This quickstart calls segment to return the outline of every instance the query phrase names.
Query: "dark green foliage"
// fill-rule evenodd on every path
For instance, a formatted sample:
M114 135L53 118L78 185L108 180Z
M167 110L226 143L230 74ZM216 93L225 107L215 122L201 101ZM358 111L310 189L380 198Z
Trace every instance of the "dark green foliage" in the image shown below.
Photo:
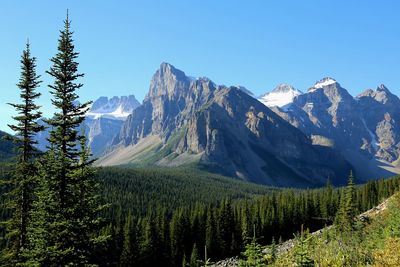
M190 267L199 267L200 265L200 257L199 253L196 242L193 246L191 255L190 260Z
M270 187L245 182L222 176L199 171L195 169L177 168L163 169L159 168L139 169L135 169L115 167L108 167L106 168L98 168L97 173L100 181L103 185L103 196L107 199L109 203L113 203L113 215L120 210L125 217L130 210L133 214L145 215L148 210L155 210L159 203L169 211L181 206L189 206L197 202L201 202L205 204L213 204L228 198L234 199L241 198L250 198L255 195L263 195L278 190Z
M30 243L29 248L24 254L28 260L28 265L55 266L82 266L96 262L96 257L92 253L106 242L107 236L97 234L102 222L99 215L103 208L99 203L98 188L97 182L94 178L95 173L91 166L90 153L86 146L86 141L84 134L78 133L79 126L84 119L89 103L77 104L78 96L75 91L83 85L77 82L77 78L84 76L77 72L78 63L76 61L78 55L74 49L68 14L64 28L60 33L58 52L51 60L53 65L48 73L55 79L54 84L49 86L53 95L52 102L56 110L52 119L48 120L48 124L52 127L49 140L49 150L39 162L39 172L37 178L39 183L32 213L32 223L28 232Z
M120 266L131 266L135 260L134 258L137 253L137 250L132 246L134 245L136 240L134 239L135 232L133 224L133 219L131 213L129 213L124 225L123 232L124 236L123 237L123 244L122 251L120 259Z
M259 267L266 266L267 262L262 251L262 247L257 241L255 234L255 230L254 228L254 233L250 243L248 243L245 247L245 251L242 253L243 259L240 260L239 265L239 266L244 267Z
M16 154L16 144L13 144L11 135L8 134L4 132L0 131L0 162L9 162L13 161Z
M302 267L312 267L314 266L314 262L311 256L311 253L309 247L309 243L312 236L310 235L308 230L304 231L302 225L300 234L295 238L297 243L295 253L295 260L297 264L297 266Z
M345 189L328 186L322 189L302 190L275 189L241 182L204 173L197 174L185 169L168 170L158 169L151 170L120 168L101 168L96 171L96 175L102 185L102 191L108 202L112 203L111 208L101 212L112 221L99 232L103 235L110 235L111 239L106 240L106 245L97 247L96 253L97 259L96 263L100 265L141 266L181 266L184 255L186 263L190 264L195 243L198 249L198 257L204 265L205 245L208 251L207 259L218 260L228 255L239 255L248 243L243 236L251 236L254 228L259 244L266 245L271 243L274 237L284 240L292 237L302 225L312 231L323 227L327 224L325 207L330 207L327 215L333 217L338 209L341 192ZM373 181L361 186L355 186L355 196L354 203L359 211L363 211L376 205L383 199L394 193L399 188L400 178ZM50 176L57 165L50 152L40 164L48 163L48 171L40 165L38 169ZM41 197L49 199L51 194L43 193ZM247 225L247 234L243 235L243 225ZM41 215L36 222L46 223ZM35 229L46 229L46 225ZM42 203L39 198L35 205ZM203 184L206 189L202 189ZM227 220L222 220L226 216Z
M12 177L8 182L6 208L11 209L12 214L10 219L4 223L7 233L6 237L7 241L7 248L3 252L3 260L17 264L24 261L22 254L28 245L27 230L30 220L29 215L33 198L33 191L35 188L35 182L33 178L36 174L36 169L34 163L34 159L37 154L37 150L33 147L37 143L33 138L39 131L43 130L43 126L39 125L36 121L40 118L41 114L35 100L41 95L35 91L40 83L39 77L36 73L36 58L31 56L30 47L28 42L26 48L23 52L21 59L21 75L19 83L17 85L20 90L21 104L9 104L17 110L18 115L13 117L17 124L8 126L16 133L12 138L17 147L17 159L13 166Z
M104 186L104 195L111 197L112 207L107 213L117 229L123 222L127 211L131 211L137 226L136 232L138 236L133 246L141 248L147 246L146 229L152 229L147 222L155 220L157 238L155 243L158 248L134 250L133 255L135 259L134 266L147 266L148 252L152 251L162 266L180 266L185 255L185 260L189 265L194 244L199 248L207 247L208 257L214 261L240 253L251 240L253 226L259 243L263 245L270 244L274 237L283 240L289 239L303 226L313 231L319 229L332 222L339 205L342 188L335 188L328 184L325 188L309 190L300 190L276 189L243 183L227 179L204 173L193 173L183 169L168 170L158 169L151 170L120 168L102 168L97 173ZM355 196L354 203L358 210L363 211L374 206L399 188L400 178L372 181L360 186L354 186ZM119 233L113 232L113 240L120 242L109 247L108 255L122 255L123 239ZM199 259L205 258L204 249L198 249ZM160 207L166 207L164 212L156 212L160 216L154 215L154 210L160 210ZM246 193L239 190L245 187ZM365 203L367 199L374 199ZM267 262L273 261L270 257Z
M340 200L340 203L335 220L335 225L340 231L345 232L349 232L354 230L355 224L355 217L357 213L357 209L355 200L356 198L356 191L354 183L354 178L351 172L348 179L348 184L344 191Z
M73 33L70 28L70 22L67 14L64 24L64 29L60 31L60 37L58 41L58 53L51 60L53 65L47 73L54 78L54 84L49 86L53 96L52 103L56 110L52 119L46 121L51 128L49 141L56 154L61 164L61 169L58 175L55 179L59 181L59 194L61 211L63 214L71 203L69 202L75 200L72 196L72 191L69 187L71 184L71 176L72 166L78 164L80 153L77 147L78 141L84 137L78 133L78 128L85 118L84 116L88 109L90 102L82 104L78 103L78 97L76 90L84 86L76 80L84 75L78 72L78 62L76 62L79 53L75 52L72 36Z

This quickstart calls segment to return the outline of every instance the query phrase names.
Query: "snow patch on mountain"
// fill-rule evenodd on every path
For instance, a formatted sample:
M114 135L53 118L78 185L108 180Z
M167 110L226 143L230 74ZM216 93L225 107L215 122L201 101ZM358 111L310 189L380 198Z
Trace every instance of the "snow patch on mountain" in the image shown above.
M334 79L328 77L323 79L318 82L315 83L314 86L309 89L308 92L312 92L318 89L320 89L333 84L337 83L338 82Z
M95 119L102 117L112 118L116 119L125 120L140 104L133 95L128 96L124 96L118 97L115 96L109 99L108 97L101 97L94 102L90 109L87 113L86 116L90 118Z
M371 144L374 150L374 151L378 151L378 149L379 143L377 142L375 134L369 129L363 117L361 120L365 128L370 136L371 140Z
M297 96L302 94L302 92L301 91L296 89L292 86L285 84L279 84L275 89L270 92L263 95L259 98L258 99L260 102L269 107L273 107L276 106L282 108L286 108L292 103L294 98Z

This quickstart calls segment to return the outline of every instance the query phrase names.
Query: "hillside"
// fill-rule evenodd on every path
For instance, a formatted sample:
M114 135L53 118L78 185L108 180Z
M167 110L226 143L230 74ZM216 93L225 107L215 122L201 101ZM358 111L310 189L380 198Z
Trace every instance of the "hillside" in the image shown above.
M142 215L151 210L157 206L161 206L169 212L179 207L192 205L197 202L214 205L225 199L244 199L267 194L279 190L274 188L241 181L215 174L191 168L153 168L149 169L141 168L103 167L97 169L97 176L102 184L103 196L107 202L112 204L112 210L117 210L122 211L125 215L129 210L134 214Z
M316 266L400 266L400 194L398 193L387 200L386 200L376 207L362 214L358 217L359 223L356 229L347 237L343 236L333 227L328 228L324 231L311 234L309 239L306 244L306 251L310 258L314 261ZM278 256L276 263L270 266L292 266L295 261L296 253L301 245L299 240L294 240L292 244L292 248Z
M275 267L291 266L399 266L400 262L400 193L396 193L383 201L378 205L364 212L357 216L357 225L353 231L344 235L334 226L329 226L311 233L305 231L294 238L279 244L266 246L262 250L265 259L264 263L258 266L277 266ZM238 257L234 257L217 262L211 266L218 267L233 267L240 266L240 261ZM303 258L309 261L308 265L299 265L299 257L300 253Z
M104 255L98 258L98 262L107 262L114 266L129 262L128 266L181 266L184 258L193 253L194 247L198 250L198 260L204 259L204 246L207 245L207 254L213 262L240 254L254 229L259 242L264 245L270 244L272 239L285 241L292 238L302 225L312 231L323 228L327 224L332 224L345 188L335 188L330 185L319 189L277 189L198 171L196 169L184 168L172 169L168 168L138 169L115 167L98 168L97 176L102 182L102 195L110 207L105 213L110 222L102 231L112 236L113 242L109 243L99 255ZM396 177L391 179L371 181L355 188L356 197L354 203L358 210L365 211L378 204L380 200L386 198L399 188L400 179ZM151 250L142 249L149 244L154 244Z
M10 134L0 131L0 161L10 161L15 154L15 152L14 150L15 146L11 141L3 139Z

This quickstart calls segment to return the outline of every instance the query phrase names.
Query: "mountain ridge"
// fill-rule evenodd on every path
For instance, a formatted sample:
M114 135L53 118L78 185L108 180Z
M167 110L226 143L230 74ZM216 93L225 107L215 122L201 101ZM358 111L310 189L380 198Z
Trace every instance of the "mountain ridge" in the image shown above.
M190 79L186 74L167 63L162 63L150 82L149 92L141 105L127 119L120 132L113 141L113 148L110 153L99 160L98 165L106 165L111 162L119 164L122 157L127 164L132 163L138 158L154 159L148 163L163 166L178 166L190 163L202 165L212 170L220 171L225 174L254 182L277 185L323 184L328 176L333 177L341 184L340 177L349 166L336 152L329 148L316 146L300 131L288 123L264 105L237 87L217 85L207 78ZM331 165L329 161L321 161L327 157L336 158L340 168ZM155 147L149 149L150 145L156 143ZM139 146L144 146L138 152Z

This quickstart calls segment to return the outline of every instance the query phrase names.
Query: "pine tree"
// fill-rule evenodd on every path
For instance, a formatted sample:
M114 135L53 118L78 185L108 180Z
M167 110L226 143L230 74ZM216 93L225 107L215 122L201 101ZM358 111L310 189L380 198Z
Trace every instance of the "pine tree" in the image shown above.
M90 102L82 104L78 103L78 97L76 90L84 86L76 81L85 75L77 72L79 63L76 60L79 54L75 50L72 37L73 33L70 28L70 21L67 12L67 17L64 23L64 29L60 31L60 35L58 47L58 53L50 61L54 64L47 73L55 79L54 84L49 86L53 97L52 103L57 111L52 119L47 121L52 128L50 132L49 142L51 143L58 155L59 159L62 164L62 168L57 180L59 180L60 208L63 210L67 210L69 203L71 191L69 187L70 183L70 178L73 165L77 165L80 153L77 148L78 142L83 136L79 135L78 128L84 120L84 116L88 109Z
M29 253L30 261L37 261L37 256L41 255L39 263L45 266L87 265L94 261L92 254L93 249L108 238L96 235L101 221L99 213L104 207L99 204L99 198L97 194L98 186L94 179L94 173L91 166L90 153L86 145L86 140L84 135L77 131L82 121L90 103L81 104L77 103L78 97L76 90L83 86L76 80L84 75L78 73L77 52L75 52L70 27L70 21L67 14L63 29L60 33L58 52L51 60L53 65L48 72L55 80L53 85L49 85L53 97L52 102L56 110L53 118L47 121L51 128L49 140L50 148L47 156L52 159L42 162L40 174L41 185L38 189L36 208L32 214L38 219L37 225L31 229L31 237L33 244ZM44 232L39 231L38 228L42 228Z
M31 204L33 200L33 191L35 187L35 183L34 178L37 171L35 167L34 160L38 153L34 146L38 142L33 139L36 134L44 129L43 125L38 125L37 121L41 116L40 107L35 104L35 100L42 94L35 92L41 82L40 76L36 74L36 58L31 56L30 46L28 41L21 57L21 77L17 85L20 90L21 103L17 104L8 104L16 109L18 115L13 118L17 123L9 126L15 133L14 141L17 145L18 152L17 161L14 168L12 181L10 181L12 190L9 193L9 202L7 206L12 209L12 216L10 220L4 223L7 230L8 247L5 254L7 261L17 264L24 261L22 256L23 252L28 246L27 229L30 222L29 214L31 209Z
M204 248L204 261L201 261L200 259L199 263L201 267L207 267L212 265L214 263L210 261L212 260L208 257L207 250L208 252L207 247L206 245Z
M335 224L337 228L341 231L348 232L354 229L355 223L355 217L357 212L356 210L354 177L351 171L350 173L347 186L344 191L340 200L339 208L336 215L335 220Z
M274 238L273 236L270 247L269 245L269 249L268 252L266 256L266 261L267 259L268 264L274 263L277 257L277 246Z
M200 263L199 262L200 259L199 254L196 243L194 243L191 254L190 261L190 267L199 267Z
M297 264L297 266L302 267L313 267L314 265L314 260L311 258L309 248L309 242L312 236L311 235L310 236L308 231L304 231L303 228L303 224L301 227L301 231L300 235L296 237L298 244L296 245L295 252L295 260Z
M186 255L184 253L182 261L182 267L187 267Z
M127 217L125 222L123 232L124 230L124 235L122 251L120 259L120 266L131 266L133 263L133 259L132 234L132 226L133 220L131 212L129 212L128 217Z
M57 200L57 192L50 187L51 185L48 181L58 173L61 168L60 163L57 159L53 148L51 148L37 161L37 167L38 171L37 178L37 189L35 193L35 199L32 206L31 218L31 222L27 230L29 243L29 247L25 250L24 255L26 259L24 266L51 266L51 256L57 252L57 247L53 246L49 246L51 237L55 235L58 229L54 227L54 223L60 215L54 211L58 209ZM49 219L53 216L52 220Z
M262 248L260 244L258 244L257 239L255 233L255 227L254 225L253 234L253 238L252 238L250 243L246 244L245 249L245 251L241 255L245 258L240 260L239 265L239 266L244 267L257 267L266 266L266 260L262 252Z
M90 149L86 146L87 140L84 133L80 139L80 148L79 163L74 169L71 176L71 184L74 200L72 210L72 217L69 218L73 227L71 234L75 234L74 243L74 258L79 260L79 264L87 264L93 260L93 255L92 254L95 247L104 246L109 236L98 234L98 231L104 223L104 219L100 217L100 213L109 206L100 204L99 184L95 179L95 172L91 165L94 159L90 159L91 156Z

